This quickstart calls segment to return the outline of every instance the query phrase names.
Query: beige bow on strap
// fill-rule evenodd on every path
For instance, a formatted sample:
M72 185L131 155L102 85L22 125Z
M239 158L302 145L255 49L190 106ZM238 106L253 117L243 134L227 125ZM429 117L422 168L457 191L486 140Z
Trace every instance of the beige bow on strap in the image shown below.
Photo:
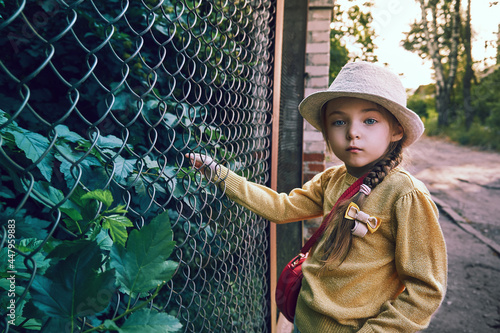
M354 225L351 231L353 235L360 237L364 237L369 229L372 234L380 227L381 221L379 218L369 215L360 210L358 205L353 202L351 202L348 207L345 214L346 219L354 220Z

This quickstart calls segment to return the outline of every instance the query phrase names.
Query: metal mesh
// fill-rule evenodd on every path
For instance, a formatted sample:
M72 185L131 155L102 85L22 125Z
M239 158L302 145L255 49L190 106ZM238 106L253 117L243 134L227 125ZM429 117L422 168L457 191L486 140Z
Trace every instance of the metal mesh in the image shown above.
M206 153L252 181L265 184L269 181L274 14L275 5L273 0L184 0L100 1L74 0L0 1L0 163L1 243L4 256L9 240L9 221L16 221L16 315L22 316L35 275L43 273L43 267L36 267L37 259L51 239L74 240L79 237L78 226L68 220L73 196L98 189L110 190L116 203L122 204L135 229L140 229L161 212L168 211L177 246L170 259L179 263L178 270L149 306L179 318L184 332L264 332L269 330L268 223L224 197L223 191L191 168L184 154L192 152ZM2 325L14 332L26 330L26 323L7 326L6 295L1 298ZM117 291L110 304L116 318L124 300ZM25 239L38 242L29 251L19 245ZM91 326L90 320L79 318L81 332ZM6 277L6 257L0 265Z

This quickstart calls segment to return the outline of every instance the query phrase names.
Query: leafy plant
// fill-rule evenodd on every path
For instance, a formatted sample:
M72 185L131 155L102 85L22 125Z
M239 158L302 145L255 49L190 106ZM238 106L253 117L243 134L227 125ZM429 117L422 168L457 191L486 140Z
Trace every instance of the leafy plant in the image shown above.
M17 163L23 164L30 160L36 164L40 178L45 180L32 183L18 177L16 173L5 164L8 175L1 178L0 197L5 200L14 199L16 195L3 184L14 183L19 191L31 191L33 199L48 209L58 208L61 213L66 232L70 237L53 237L45 230L52 224L45 220L28 215L26 210L21 210L16 213L10 208L0 209L0 214L17 220L16 233L19 251L13 260L16 264L17 296L26 293L20 308L22 315L17 317L14 325L27 329L57 331L64 329L90 331L117 330L121 332L130 332L141 325L154 331L176 332L181 326L177 319L167 314L150 308L153 300L158 294L162 286L171 279L178 266L175 262L167 260L174 249L173 235L167 212L160 214L138 231L126 214L125 205L114 205L112 191L99 189L88 190L95 184L78 182L72 176L76 161L82 160L82 149L90 151L90 155L79 164L79 173L87 173L94 180L105 180L106 154L114 153L112 149L123 146L121 139L111 136L97 138L92 150L92 143L62 125L56 126L57 138L51 143L46 137L22 128L0 109L0 118L2 146ZM124 170L120 162L114 166L116 182L124 184L132 170ZM0 272L1 277L9 277L7 264L3 263ZM31 258L31 265L22 264L25 257ZM10 300L4 295L0 302L5 305ZM3 247L1 254L7 256L9 249ZM8 290L8 285L2 284L0 288ZM34 279L30 287L29 280L34 274ZM56 149L48 150L52 144ZM65 185L58 189L56 184Z
M58 331L69 328L70 333L80 329L84 332L115 330L122 332L132 332L138 329L154 332L177 332L181 327L179 321L174 317L150 307L163 285L171 279L179 264L168 260L175 246L167 211L153 219L140 230L133 229L127 242L122 243L113 241L105 231L104 227L98 231L86 232L85 238L62 241L51 238L33 259L37 264L30 268L35 271L39 269L34 279L22 310L22 315L17 318L15 326L38 330ZM23 256L27 256L44 241L34 238L20 241L14 262L21 264ZM101 204L107 205L112 198L109 191L96 190L82 195L81 200L95 200ZM20 286L25 286L31 275L30 269L18 264L16 278ZM2 277L10 276L4 263L0 273ZM15 291L19 295L26 289L22 287ZM5 305L7 298L3 296L1 304ZM8 290L4 284L1 288ZM5 247L2 252L9 251Z
M22 14L3 27L0 47L10 51L1 53L2 68L11 70L8 75L0 75L0 168L0 207L0 215L16 218L18 243L28 241L16 261L24 279L17 296L28 290L19 309L26 317L23 328L60 330L60 324L102 330L155 331L157 322L168 314L177 314L187 331L199 331L211 326L221 331L233 330L237 322L242 327L238 305L246 303L264 304L261 299L245 299L242 291L233 290L224 284L236 282L241 263L245 214L220 197L221 190L187 166L184 153L196 151L209 154L250 179L266 182L268 165L260 157L267 155L269 112L271 56L265 52L272 47L272 31L259 30L269 25L271 6L237 1L227 6L205 1L182 0L128 2L125 7L117 0L98 2L80 1L70 5L52 0L28 1L21 10L16 2L5 2L4 17ZM105 287L112 279L118 289L108 304L79 309L69 307L67 302L80 301L78 293L74 298L63 298L65 311L44 322L36 306L57 307L42 298L43 286L50 284L68 290L76 290L57 277L58 269L78 271L84 280L77 282L91 290L95 288L86 278L86 271L94 270L96 279ZM149 270L157 262L135 262L128 248L137 246L134 230L144 230L161 211L167 211L176 237L176 247L172 256L180 264L171 280L167 280L169 267L158 268L158 277ZM165 280L169 286L156 291L156 286L133 279L125 267L136 269L156 283ZM35 291L39 303L34 303L29 282L30 276L36 276ZM117 317L154 297L154 303ZM216 315L220 301L228 304L227 313ZM87 258L79 257L78 243L88 249ZM204 284L200 289L186 288L199 282ZM139 317L147 326L135 327ZM253 150L240 151L251 144Z

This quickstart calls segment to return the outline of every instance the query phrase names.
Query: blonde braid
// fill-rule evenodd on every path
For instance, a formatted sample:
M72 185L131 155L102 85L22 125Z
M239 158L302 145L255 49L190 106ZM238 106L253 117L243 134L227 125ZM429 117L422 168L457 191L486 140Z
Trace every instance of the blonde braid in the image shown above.
M326 240L323 249L322 260L325 262L323 268L339 259L339 265L343 262L349 253L352 245L352 235L351 230L353 227L354 222L344 218L347 207L351 201L355 203L361 208L367 196L363 192L358 192L351 200L347 200L339 204L331 220L327 222L328 224L325 231L325 236ZM363 182L372 190L381 183L390 171L399 165L402 161L403 155L401 142L399 141L392 144L389 148L389 153L373 167L365 178ZM338 224L333 222L338 220Z

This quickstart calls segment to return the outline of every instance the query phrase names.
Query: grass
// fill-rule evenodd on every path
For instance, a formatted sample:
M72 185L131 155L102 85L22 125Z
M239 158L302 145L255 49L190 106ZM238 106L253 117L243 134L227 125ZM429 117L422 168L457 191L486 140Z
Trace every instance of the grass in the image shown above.
M462 119L458 119L453 123L447 127L443 128L438 126L438 117L435 110L429 110L429 116L423 120L426 128L425 133L429 136L434 136L446 138L465 146L471 146L486 150L500 151L500 131L496 128L483 125L478 121L474 121L470 128L467 129Z

